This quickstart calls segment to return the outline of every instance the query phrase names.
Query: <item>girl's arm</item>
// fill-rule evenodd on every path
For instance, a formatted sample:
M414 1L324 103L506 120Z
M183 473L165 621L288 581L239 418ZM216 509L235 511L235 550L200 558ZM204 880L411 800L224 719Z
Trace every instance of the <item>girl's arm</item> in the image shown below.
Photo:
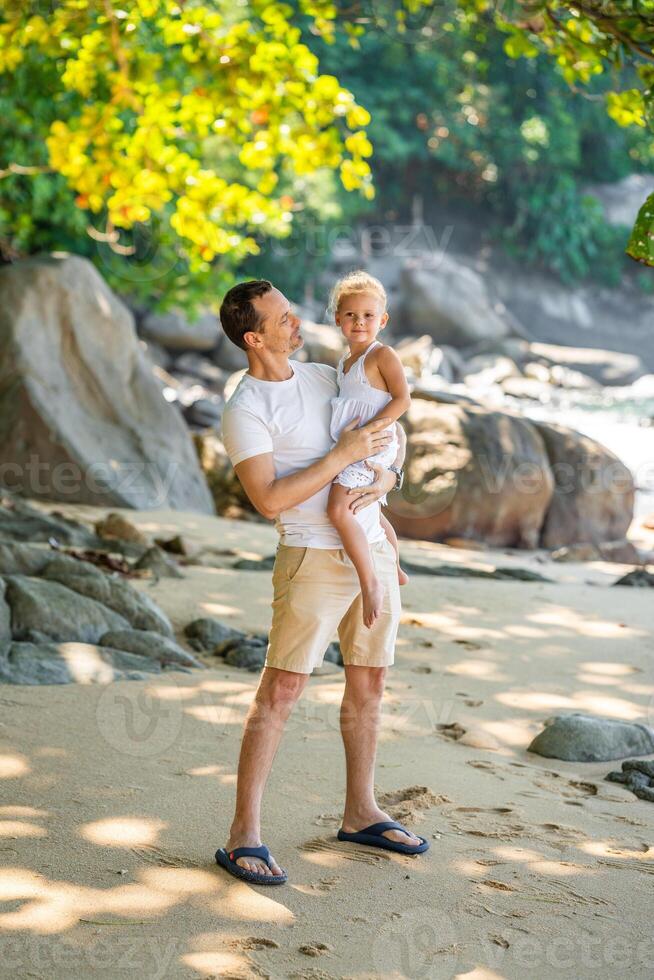
M391 348L386 345L378 349L376 360L376 365L393 399L371 419L376 420L383 418L389 418L395 421L409 409L411 402L409 388L405 375L403 366L397 353Z

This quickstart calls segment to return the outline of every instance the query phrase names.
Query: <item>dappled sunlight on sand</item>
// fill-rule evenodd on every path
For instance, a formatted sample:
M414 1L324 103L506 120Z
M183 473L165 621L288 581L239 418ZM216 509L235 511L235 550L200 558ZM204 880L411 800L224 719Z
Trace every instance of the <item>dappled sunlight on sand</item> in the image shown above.
M189 900L200 903L222 918L288 924L294 919L292 913L280 902L258 894L246 885L226 885L225 881L211 872L196 868L147 868L139 872L139 881L110 888L94 888L61 881L49 881L43 876L27 869L14 867L0 870L0 902L22 902L22 907L0 914L0 931L27 931L38 934L51 935L70 929L80 921L94 922L94 917L110 914L119 917L115 925L124 920L126 924L150 920Z
M237 710L237 709L226 704L213 704L209 705L192 705L185 708L184 713L198 721L213 725L242 725L246 716L246 712Z
M38 809L30 806L10 805L0 806L0 819L15 817L32 818L47 817L49 812L42 809Z
M208 615L213 615L217 616L226 615L241 615L243 610L230 605L226 605L214 602L198 602L198 608Z
M506 976L489 968L480 966L475 968L471 971L466 973L459 973L455 974L452 980L507 980Z
M47 833L44 829L35 824L24 821L20 821L0 820L0 838L7 838L46 837Z
M114 674L114 669L111 664L107 663L102 660L96 647L85 643L71 642L63 642L56 645L60 654L67 665L74 682L82 684L95 683L107 683L113 680Z
M643 850L636 850L630 849L628 845L621 847L613 841L607 840L593 840L583 842L579 844L579 849L583 852L594 857L602 857L626 860L644 861L651 863L654 858L654 845L643 844Z
M644 706L616 697L606 696L590 691L579 691L574 696L574 707L582 711L591 714L629 721L637 721L644 714Z
M162 867L144 869L139 875L140 880L149 888L173 895L178 899L188 895L195 895L210 894L215 892L218 882L215 874L205 870L196 868L184 868Z
M581 866L572 862L552 860L545 857L537 851L513 845L503 845L492 848L492 853L506 860L526 864L528 869L538 874L553 875L576 875L583 874L593 876L598 873L598 869L589 865Z
M509 677L499 671L496 664L490 661L472 660L464 660L456 664L452 664L447 667L445 672L448 674L454 674L466 677L481 679L486 681L505 682L509 680Z
M212 776L221 774L225 770L225 765L216 764L212 765L201 766L186 770L186 774L194 776Z
M236 680L217 680L211 679L200 682L191 689L196 693L208 692L215 693L226 693L245 690L252 692L252 683Z
M52 980L92 974L94 954L119 957L135 946L149 962L130 969L135 976L233 976L371 977L371 953L395 928L412 927L416 909L451 916L455 934L429 967L461 980L503 980L545 970L541 963L511 961L520 942L553 942L569 927L584 935L619 926L648 935L647 892L654 855L648 805L600 782L615 762L588 767L530 755L527 747L548 716L575 711L642 721L654 684L648 663L651 635L645 596L587 588L577 569L570 586L414 576L408 587L394 670L389 670L382 711L375 789L392 797L426 784L439 802L421 811L408 791L398 795L398 811L433 843L426 859L387 854L334 841L345 783L339 728L345 672L312 677L292 713L266 796L261 838L289 872L289 885L280 889L255 888L215 867L214 847L225 844L233 806L241 730L259 682L259 673L234 669L216 657L208 671L163 674L115 688L116 702L87 687L8 693L26 705L15 713L28 720L22 733L11 720L0 763L0 777L13 778L15 806L0 807L0 848L13 866L0 874L0 939L14 943L36 977L50 974L30 959L30 948L62 950ZM151 594L167 610L181 643L185 625L198 616L215 615L226 623L263 632L270 625L270 573L234 572L227 554L218 564L185 568L186 581L162 580ZM198 517L153 514L136 523L165 537L192 530L192 545L272 554L274 532L230 523ZM483 568L505 559L432 546L440 560ZM316 962L303 956L300 944L320 939L335 947ZM378 966L376 977L395 975L392 958ZM419 956L403 974L426 973ZM543 569L514 553L506 562ZM72 949L77 958L71 969L64 958ZM569 576L567 565L552 574ZM136 584L149 595L149 581Z
M402 614L400 621L402 625L419 626L435 630L453 637L471 639L501 639L504 634L502 630L479 626L465 625L456 617L443 612L413 612L407 611ZM478 611L475 615L480 616L482 612Z
M105 846L123 847L128 846L153 844L166 825L164 822L151 818L123 817L113 817L84 825L79 830L80 836L93 843Z
M605 675L613 678L631 674L638 669L628 664L612 662L582 662L578 664L579 670L586 670L595 674Z
M203 902L203 908L223 918L229 918L235 921L251 921L272 923L280 925L288 925L294 922L295 916L284 904L284 895L277 891L275 895L256 891L246 883L231 878L223 884L223 877L212 895Z
M592 876L597 874L597 869L589 865L582 866L568 861L551 860L535 850L514 845L507 845L491 848L488 853L498 857L498 865L512 862L525 866L528 871L539 875L562 876L577 876L581 874ZM481 862L474 859L465 859L454 862L454 867L463 874L470 875L482 879L488 876L489 867L485 860Z
M526 618L531 622L541 623L549 627L555 627L558 633L569 631L584 636L611 639L623 639L627 637L633 638L648 635L645 631L602 619L592 619L580 612L571 608L557 605L541 611L529 614Z
M197 688L191 687L183 687L151 685L147 687L146 692L149 696L158 698L163 701L186 701L190 700L198 694Z
M529 690L525 691L502 691L493 696L495 701L506 706L537 712L573 707L573 702L570 697L550 692Z
M505 633L509 636L513 636L527 639L544 637L548 635L546 630L522 624L510 624L505 627Z
M480 724L479 728L495 737L498 741L508 746L521 747L525 747L532 739L531 722L527 720L515 719L509 721L487 721Z
M32 770L24 756L16 754L2 754L0 757L0 778L15 778L26 775Z
M203 976L222 976L243 977L250 973L248 960L241 954L219 950L189 953L180 956L181 961ZM216 945L221 945L218 939Z
M342 865L343 859L342 855L335 852L323 851L319 852L303 852L302 859L310 864L317 866L321 868L334 869Z

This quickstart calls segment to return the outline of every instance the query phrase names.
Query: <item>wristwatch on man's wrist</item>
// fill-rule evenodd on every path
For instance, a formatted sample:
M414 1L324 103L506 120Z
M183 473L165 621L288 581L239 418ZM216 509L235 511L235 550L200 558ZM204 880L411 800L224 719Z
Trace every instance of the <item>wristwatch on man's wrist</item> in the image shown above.
M391 466L389 468L396 476L396 480L395 487L392 489L398 490L402 488L404 481L404 471L401 467Z

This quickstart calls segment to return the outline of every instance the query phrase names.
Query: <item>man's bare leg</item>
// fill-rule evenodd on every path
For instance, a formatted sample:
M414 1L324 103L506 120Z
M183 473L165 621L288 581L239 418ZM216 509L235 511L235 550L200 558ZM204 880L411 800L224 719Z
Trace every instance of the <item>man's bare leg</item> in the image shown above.
M393 818L376 804L374 790L374 773L377 743L386 671L387 667L371 667L348 665L345 669L346 681L340 716L341 730L346 758L347 779L346 784L346 796L342 826L344 831L350 833L357 832L372 824ZM410 845L420 844L420 838L412 834L393 829L382 832L385 837Z
M265 787L283 732L285 724L305 686L310 675L264 666L256 693L245 720L238 766L235 812L226 849L228 853L236 847L261 845L260 832L261 803ZM281 875L283 871L271 855L270 867L261 858L250 856L237 858L236 863L249 870L266 875Z

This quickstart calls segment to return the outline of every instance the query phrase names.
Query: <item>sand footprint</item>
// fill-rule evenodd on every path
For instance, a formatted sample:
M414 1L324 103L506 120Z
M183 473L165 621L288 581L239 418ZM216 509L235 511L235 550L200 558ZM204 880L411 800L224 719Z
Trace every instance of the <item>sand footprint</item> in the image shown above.
M228 940L226 944L229 949L234 950L257 950L269 948L270 949L279 949L279 944L275 940L264 937L258 937L248 936L246 937L239 937L232 940Z
M390 814L391 818L406 825L417 822L422 818L423 812L433 807L452 802L446 795L434 793L428 786L416 785L395 790L377 793L379 805Z
M345 844L332 838L324 837L317 837L306 841L300 845L300 850L311 852L326 852L338 855L346 859L375 865L382 860L391 861L391 853L381 849L363 851L350 844Z
M299 951L305 955L313 957L317 957L333 950L334 946L318 941L313 941L298 947Z
M455 812L472 813L497 813L501 814L514 812L511 807L483 807L461 806L455 808Z
M204 862L197 861L190 858L168 853L153 845L136 845L129 848L132 853L146 861L148 863L164 867L187 868L201 868L206 866Z

